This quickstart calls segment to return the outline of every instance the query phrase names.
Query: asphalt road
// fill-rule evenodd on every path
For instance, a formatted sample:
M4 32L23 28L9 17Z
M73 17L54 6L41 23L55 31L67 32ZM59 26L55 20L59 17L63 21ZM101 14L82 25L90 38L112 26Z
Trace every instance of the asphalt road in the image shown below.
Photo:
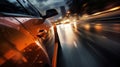
M93 23L85 22L84 24L82 23L76 24L78 25L72 24L74 25L68 24L62 24L57 26L57 30L59 37L60 41L60 45L58 53L58 58L57 67L120 67L120 63L119 65L120 59L120 24L118 23L100 23L102 22L97 23Z

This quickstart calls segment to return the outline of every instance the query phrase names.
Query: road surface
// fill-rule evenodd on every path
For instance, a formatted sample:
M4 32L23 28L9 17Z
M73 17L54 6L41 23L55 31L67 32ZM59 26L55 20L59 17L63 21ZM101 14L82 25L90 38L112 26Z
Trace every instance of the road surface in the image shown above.
M57 66L60 67L120 67L120 63L119 65L120 59L120 24L118 23L100 23L102 22L97 23L93 23L85 22L86 23L72 24L62 24L57 26L57 30L59 37L60 41L60 45L58 55L58 62Z

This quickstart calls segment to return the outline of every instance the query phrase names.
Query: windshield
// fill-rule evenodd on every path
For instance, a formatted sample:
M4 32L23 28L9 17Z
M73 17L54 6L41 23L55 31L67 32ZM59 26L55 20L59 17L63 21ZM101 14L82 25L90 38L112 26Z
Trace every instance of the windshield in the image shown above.
M11 13L24 14L28 14L26 10L15 0L1 0L0 3L0 13Z

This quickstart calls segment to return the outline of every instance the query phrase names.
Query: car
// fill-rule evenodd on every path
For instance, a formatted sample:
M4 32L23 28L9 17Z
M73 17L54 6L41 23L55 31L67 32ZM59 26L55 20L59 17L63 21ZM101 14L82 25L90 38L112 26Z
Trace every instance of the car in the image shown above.
M47 52L43 43L41 39L41 38L37 37L37 36L40 32L40 30L48 31L45 33L48 34L47 32L50 30L50 27L46 26L46 24L44 23L47 18L57 15L59 13L54 9L50 9L46 10L46 15L42 15L38 9L28 0L1 0L0 3L0 67L27 67L25 66L32 67L49 67L51 66L50 59L48 56Z

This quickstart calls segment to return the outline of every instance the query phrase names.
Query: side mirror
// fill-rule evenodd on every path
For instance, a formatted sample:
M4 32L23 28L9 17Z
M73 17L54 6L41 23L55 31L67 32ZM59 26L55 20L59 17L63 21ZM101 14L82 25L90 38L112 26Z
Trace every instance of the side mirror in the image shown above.
M46 11L46 15L42 17L45 19L53 16L58 15L58 13L55 9L51 9Z

